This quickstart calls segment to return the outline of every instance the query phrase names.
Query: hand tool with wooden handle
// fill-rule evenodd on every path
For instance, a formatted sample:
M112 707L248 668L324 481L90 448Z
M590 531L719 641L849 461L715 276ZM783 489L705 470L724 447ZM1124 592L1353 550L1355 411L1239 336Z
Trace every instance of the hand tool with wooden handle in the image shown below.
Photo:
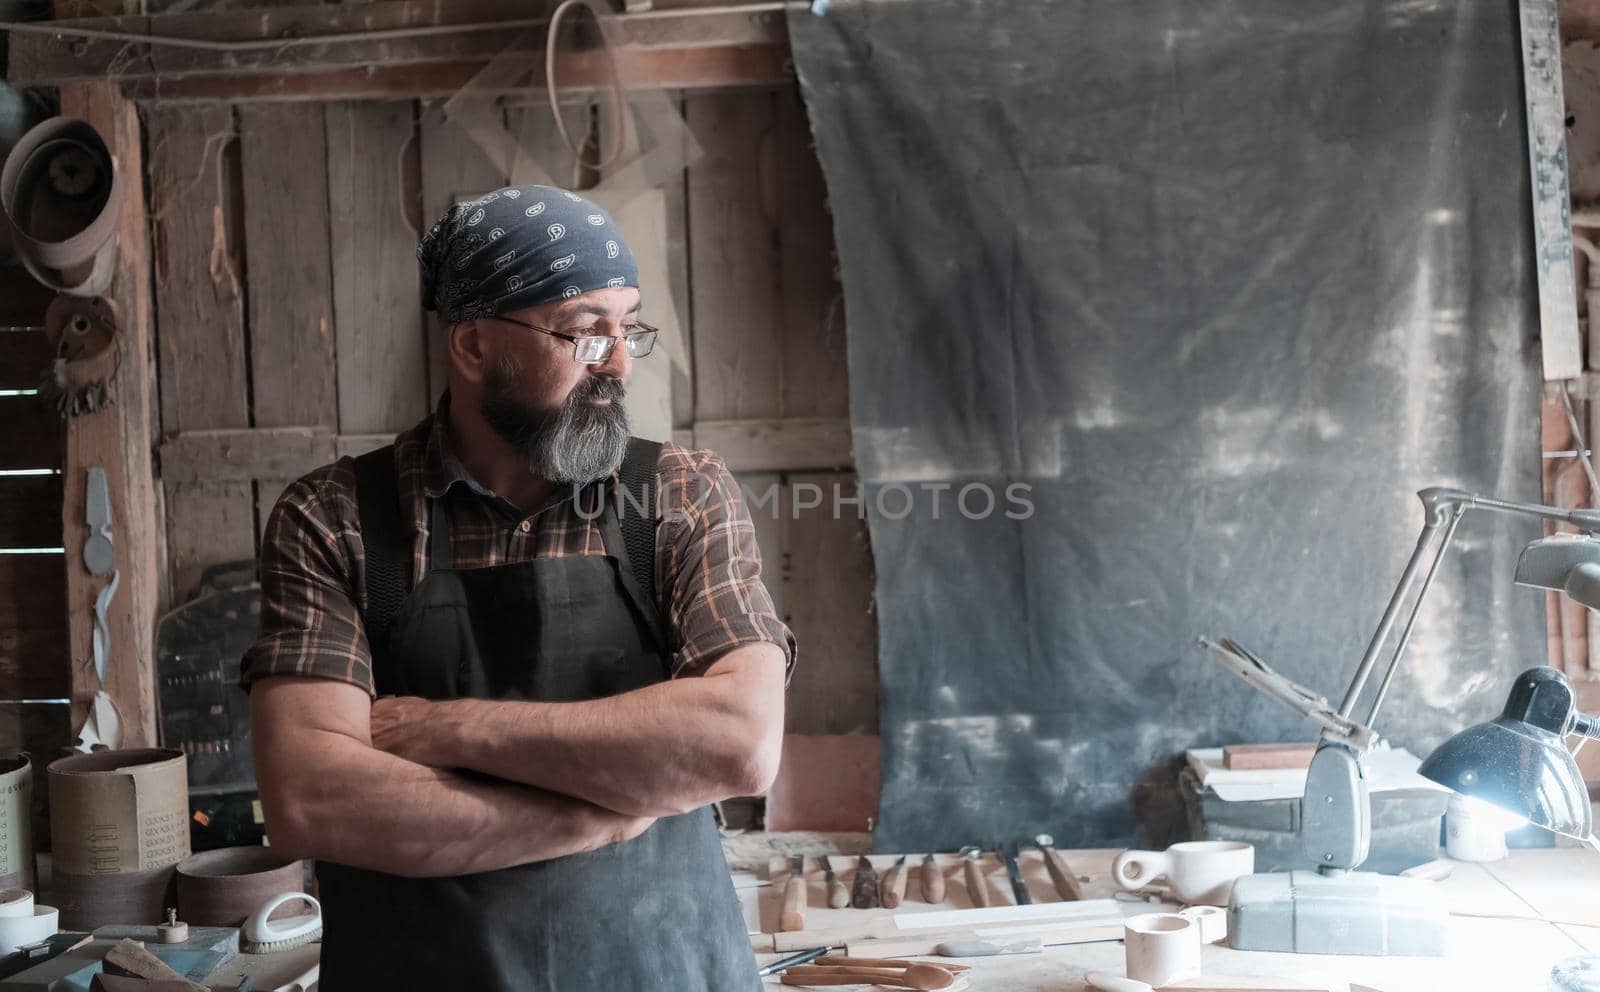
M1040 834L1035 837L1035 842L1043 855L1047 868L1058 893L1063 901L1078 901L1084 898L1075 874L1062 856L1054 847L1053 837L1048 834Z
M1031 905L1033 901L1021 873L1017 858L1018 846L1014 841L1007 844L996 844L996 850L1006 870L1016 904L1021 905Z
M885 873L881 881L880 899L883 908L896 909L903 901L907 880L906 856L902 855Z
M960 852L964 859L963 866L969 897L975 907L987 907L991 905L981 868L979 863L982 857L982 850L976 846L969 845L963 847Z
M805 930L806 885L803 856L796 855L793 859L793 863L790 874L785 883L782 895L779 929L786 932Z
M826 882L827 904L830 908L839 909L846 908L850 902L850 894L842 881L836 875L831 864L831 858L824 856L823 861Z
M867 856L860 855L852 882L851 905L857 909L866 909L877 908L879 904L879 880L875 870Z
M933 854L929 853L925 857L920 869L919 875L923 901L932 904L940 904L944 901L945 893L945 881L943 871L934 858Z

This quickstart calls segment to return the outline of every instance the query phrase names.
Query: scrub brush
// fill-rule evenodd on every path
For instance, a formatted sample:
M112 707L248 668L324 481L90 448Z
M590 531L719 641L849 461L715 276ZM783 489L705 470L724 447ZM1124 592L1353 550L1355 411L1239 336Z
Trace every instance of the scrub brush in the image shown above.
M312 896L299 892L288 892L272 897L245 921L241 936L241 950L245 953L272 953L297 947L319 940L322 936L322 917L320 903ZM311 906L313 913L269 922L269 917L283 904L301 899Z

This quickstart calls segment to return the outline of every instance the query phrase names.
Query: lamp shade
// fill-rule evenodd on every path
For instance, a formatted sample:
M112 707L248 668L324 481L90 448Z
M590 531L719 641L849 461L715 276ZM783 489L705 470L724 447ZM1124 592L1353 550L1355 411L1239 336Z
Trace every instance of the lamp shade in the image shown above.
M1553 668L1542 667L1523 672L1514 685L1504 712L1493 721L1473 726L1455 735L1431 753L1419 768L1419 774L1459 793L1493 805L1538 826L1572 837L1587 838L1592 831L1592 814L1585 782L1563 740L1574 711L1572 687L1564 675Z

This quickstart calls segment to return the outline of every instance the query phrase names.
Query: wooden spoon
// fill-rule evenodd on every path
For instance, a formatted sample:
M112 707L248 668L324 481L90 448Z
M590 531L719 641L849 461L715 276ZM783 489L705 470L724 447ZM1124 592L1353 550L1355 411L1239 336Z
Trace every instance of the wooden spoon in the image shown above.
M895 968L840 967L834 966L799 966L785 971L781 980L783 984L804 985L874 984L918 990L924 992L949 988L956 983L956 975L936 965L913 963L902 970Z

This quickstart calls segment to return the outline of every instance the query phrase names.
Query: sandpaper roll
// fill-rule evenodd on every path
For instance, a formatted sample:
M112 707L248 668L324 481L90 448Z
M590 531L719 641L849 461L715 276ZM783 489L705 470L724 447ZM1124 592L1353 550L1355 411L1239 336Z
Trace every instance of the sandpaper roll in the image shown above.
M177 903L180 917L192 926L238 927L270 898L285 892L302 892L304 888L303 861L287 859L273 849L259 846L241 846L201 852L183 860L176 867ZM301 911L286 907L281 916L289 916Z
M26 755L0 759L0 887L33 889L35 885L34 854L31 834L32 766Z
M190 855L186 759L182 752L168 749L129 749L92 752L59 759L48 767L52 847L55 870L71 875L101 875L149 871L173 865Z
M60 911L62 926L69 930L89 931L111 924L158 925L165 922L165 908L176 905L174 886L175 866L170 865L148 871L97 875L76 875L59 871L54 873L48 895Z
M102 136L89 122L56 115L31 128L16 143L0 168L0 224L7 228L14 252L36 279L50 288L86 297L104 294L110 286L116 270L118 228L127 181ZM69 171L76 182L68 192L59 190L54 170L64 148L74 163Z

